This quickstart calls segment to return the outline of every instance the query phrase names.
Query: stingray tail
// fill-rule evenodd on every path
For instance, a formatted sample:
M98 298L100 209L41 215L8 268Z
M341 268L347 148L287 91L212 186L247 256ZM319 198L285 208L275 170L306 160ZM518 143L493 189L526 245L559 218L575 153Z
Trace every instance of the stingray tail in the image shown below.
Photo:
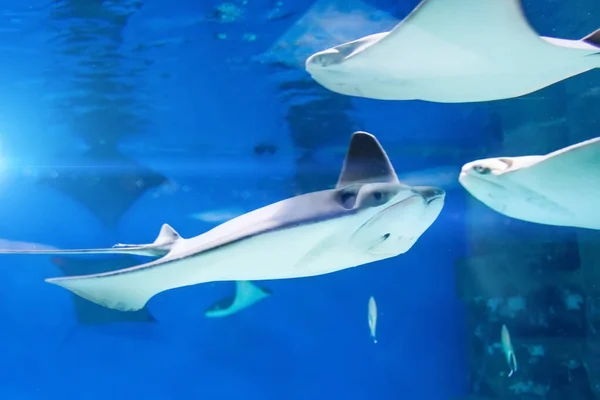
M108 248L78 249L50 249L46 248L40 249L35 248L18 250L0 250L0 254L29 254L52 255L73 255L96 254L121 254L136 255L152 257L161 257L167 254L178 240L183 240L177 232L169 224L163 224L159 233L154 242L149 244L117 244L112 247Z

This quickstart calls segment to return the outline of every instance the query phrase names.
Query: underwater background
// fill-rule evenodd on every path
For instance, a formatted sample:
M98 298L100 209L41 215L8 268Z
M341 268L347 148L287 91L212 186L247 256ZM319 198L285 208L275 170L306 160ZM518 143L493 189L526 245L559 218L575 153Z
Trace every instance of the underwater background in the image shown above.
M227 318L206 318L204 312L218 300L233 294L234 282L207 283L165 292L153 298L145 309L128 316L99 307L45 282L46 278L99 271L109 264L115 269L140 263L128 257L92 258L2 255L0 265L0 399L391 399L600 399L600 357L598 272L600 237L595 232L533 224L507 218L477 204L456 180L462 165L477 158L545 153L598 135L600 123L600 70L591 71L520 98L483 103L446 104L418 101L388 102L338 95L316 84L304 69L304 60L313 53L355 38L390 29L419 3L415 0L230 0L122 0L0 0L0 248L20 249L43 245L58 248L110 247L115 243L151 243L166 222L184 237L196 236L233 217L291 196L331 187L337 180L351 133L362 130L375 134L386 150L401 180L412 184L435 185L447 190L444 212L408 253L387 260L311 278L254 282L272 293L268 298ZM542 35L579 39L600 26L600 2L595 0L551 1L523 1L530 24ZM499 345L501 325L512 320L511 336L522 344L520 364L528 379L508 381L500 373L507 365ZM378 301L377 345L373 343L367 322L367 302L371 295Z

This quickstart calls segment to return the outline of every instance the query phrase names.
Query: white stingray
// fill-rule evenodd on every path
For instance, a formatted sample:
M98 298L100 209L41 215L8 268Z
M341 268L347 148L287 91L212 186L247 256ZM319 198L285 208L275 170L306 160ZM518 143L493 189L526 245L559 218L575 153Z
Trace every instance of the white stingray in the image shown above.
M507 216L526 221L550 225L600 229L600 138L594 138L562 149L543 156L536 155L532 156L491 158L475 161L465 164L459 177L459 181L468 192L484 204L496 211Z
M306 69L318 83L332 91L346 95L386 100L421 100L450 103L487 101L517 97L531 93L560 81L600 66L600 29L580 40L571 40L541 37L531 28L523 12L520 0L423 0L408 16L389 32L378 33L313 54L306 60Z
M155 242L147 245L120 245L109 249L41 251L23 251L19 253L55 254L60 253L129 253L162 257L142 265L106 273L47 279L51 283L61 286L84 298L106 307L123 311L140 309L156 294L170 289L207 282L297 278L325 274L396 256L409 250L435 220L443 207L445 192L437 187L411 187L399 182L386 154L375 137L365 132L358 132L353 135L336 188L304 194L263 207L228 221L199 236L187 239L181 237L168 225L164 224Z

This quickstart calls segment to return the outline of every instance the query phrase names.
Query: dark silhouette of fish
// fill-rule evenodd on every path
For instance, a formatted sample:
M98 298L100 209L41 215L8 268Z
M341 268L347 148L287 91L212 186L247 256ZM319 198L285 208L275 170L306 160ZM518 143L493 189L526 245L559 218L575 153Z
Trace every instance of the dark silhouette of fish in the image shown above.
M110 148L103 151L93 148L81 156L63 162L70 167L56 168L52 174L40 177L39 183L54 188L80 203L96 216L105 226L111 227L115 226L126 211L142 196L149 190L157 187L166 182L167 178L141 165L134 160Z
M139 54L134 57L122 51L124 30L129 20L144 4L140 1L127 2L121 7L112 7L107 2L80 0L63 0L49 10L49 23L54 34L49 40L53 43L54 54L61 55L47 72L50 79L65 75L69 77L65 93L52 101L57 121L89 148L83 155L61 155L60 166L54 166L40 176L39 182L61 192L83 205L107 227L112 228L123 215L144 193L166 181L165 177L141 165L118 150L118 145L126 138L136 137L143 142L149 123L147 116L152 114L152 108L139 97L140 89L135 78L145 73L148 59Z

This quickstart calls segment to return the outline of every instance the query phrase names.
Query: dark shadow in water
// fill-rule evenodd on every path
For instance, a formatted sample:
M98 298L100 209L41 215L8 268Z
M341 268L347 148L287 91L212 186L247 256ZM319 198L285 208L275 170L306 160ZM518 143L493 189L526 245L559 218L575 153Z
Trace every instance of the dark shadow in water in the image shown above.
M115 150L108 150L104 152L90 151L81 156L70 158L67 162L69 168L54 168L54 175L46 175L39 178L39 183L49 186L64 193L86 207L107 226L115 226L126 211L147 191L167 182L167 178L143 166Z
M125 212L148 190L156 187L167 181L165 177L140 165L134 160L119 152L118 144L123 138L133 135L141 137L149 123L145 117L151 110L151 105L139 98L143 76L150 61L133 57L122 49L123 42L122 33L129 20L143 5L142 1L111 2L80 0L66 0L52 3L50 14L51 30L56 33L49 41L50 47L55 49L55 67L49 73L48 78L60 82L68 82L67 86L60 88L65 94L54 101L54 106L69 131L84 143L88 151L76 156L74 151L60 156L60 166L42 175L40 182L65 194L83 205L108 227L116 225Z

